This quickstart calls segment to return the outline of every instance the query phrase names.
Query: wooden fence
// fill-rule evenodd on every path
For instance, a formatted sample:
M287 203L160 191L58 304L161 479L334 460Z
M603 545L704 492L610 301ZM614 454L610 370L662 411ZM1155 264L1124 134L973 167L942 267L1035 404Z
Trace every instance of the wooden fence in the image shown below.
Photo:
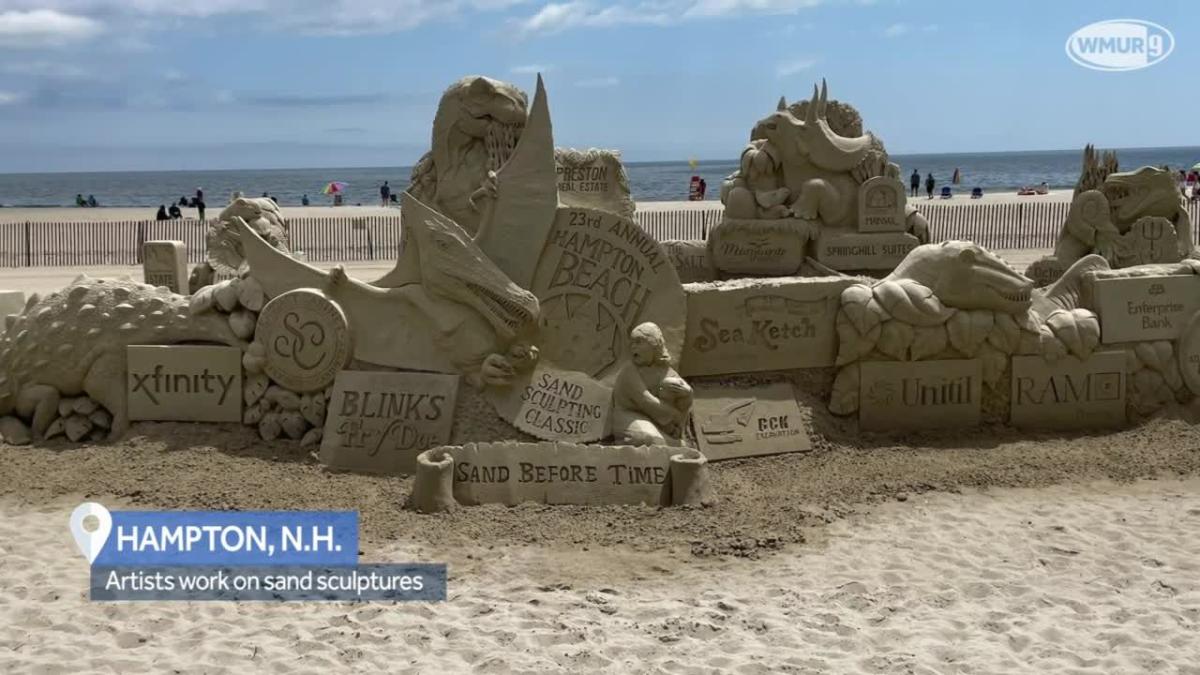
M205 227L196 220L164 221L76 222L22 222L0 223L0 267L119 265L140 265L142 243L153 240L179 240L186 243L190 263L198 263L206 258ZM932 240L967 239L991 249L1052 249L1071 205L1065 202L989 203L918 201L917 205L930 223ZM394 260L399 250L401 219L399 215L380 216L291 218L289 222L294 250L303 251L312 262L336 262ZM659 240L680 239L704 239L721 218L722 208L715 202L711 208L654 208L637 212L635 219L650 234ZM1192 223L1200 222L1200 202L1188 205Z

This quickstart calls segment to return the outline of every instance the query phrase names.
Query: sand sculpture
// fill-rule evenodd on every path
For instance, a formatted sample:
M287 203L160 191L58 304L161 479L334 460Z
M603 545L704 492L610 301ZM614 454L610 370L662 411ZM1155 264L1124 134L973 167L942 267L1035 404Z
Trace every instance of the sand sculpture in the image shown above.
M808 257L837 270L890 269L911 249L928 241L928 224L915 208L907 205L904 189L898 180L899 167L890 163L882 142L870 133L862 134L860 116L849 105L829 100L824 81L805 105L789 108L782 98L775 112L755 124L750 143L742 153L739 170L724 181L720 195L726 210L722 221L709 236L708 249L713 265L728 275L785 275L798 273Z
M1116 153L1109 151L1099 156L1091 145L1085 148L1081 173L1069 211L1053 255L1035 262L1029 273L1042 285L1050 283L1084 255L1099 254L1114 268L1174 262L1194 255L1195 245L1191 222L1184 199L1170 170L1144 167L1128 172L1119 172Z
M435 118L433 148L414 171L414 187L403 199L403 241L394 270L371 282L310 266L290 254L287 223L269 200L235 199L209 231L210 261L195 278L198 285L216 270L235 277L198 288L189 296L134 282L81 279L8 317L0 351L0 434L11 444L64 436L74 442L120 436L134 419L241 421L268 441L286 437L316 448L330 469L416 475L411 507L430 512L486 502L697 504L709 500L708 461L814 450L812 401L825 401L835 415L857 415L860 430L885 432L998 423L1039 429L1115 426L1200 395L1200 260L1191 258L1191 227L1173 189L1157 169L1118 173L1114 158L1088 160L1055 263L1066 267L1041 286L974 242L929 242L925 220L910 207L880 141L863 131L857 112L818 91L809 102L780 109L758 124L739 170L723 188L727 216L708 242L657 243L632 221L618 199L578 197L621 174L614 155L555 152L546 91L540 79L531 102L515 86L469 77L448 90ZM170 242L173 281L182 284L180 246ZM676 264L696 283L681 284Z

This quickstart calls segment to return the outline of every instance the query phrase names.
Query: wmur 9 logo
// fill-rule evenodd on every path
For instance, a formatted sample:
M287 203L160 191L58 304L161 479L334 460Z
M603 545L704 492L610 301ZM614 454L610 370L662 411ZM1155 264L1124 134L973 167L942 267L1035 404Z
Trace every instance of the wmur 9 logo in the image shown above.
M1102 71L1125 71L1146 68L1162 61L1174 50L1175 42L1172 33L1164 27L1152 22L1134 19L1116 19L1094 23L1083 27L1076 31L1068 38L1065 49L1071 60L1084 67Z

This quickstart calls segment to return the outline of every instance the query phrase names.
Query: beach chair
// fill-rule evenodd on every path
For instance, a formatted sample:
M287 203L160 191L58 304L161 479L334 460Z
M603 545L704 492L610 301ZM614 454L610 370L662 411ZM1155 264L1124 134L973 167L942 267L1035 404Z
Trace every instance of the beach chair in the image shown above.
M952 197L952 191L951 187L947 186L942 186L940 196L943 199L948 199Z
M982 198L983 194L983 191L981 187L973 187L971 194L971 198L974 199Z

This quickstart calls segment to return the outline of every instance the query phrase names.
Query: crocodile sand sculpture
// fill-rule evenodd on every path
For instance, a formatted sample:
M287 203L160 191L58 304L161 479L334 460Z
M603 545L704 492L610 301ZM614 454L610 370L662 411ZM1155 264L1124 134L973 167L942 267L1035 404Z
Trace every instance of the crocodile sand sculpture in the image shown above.
M192 316L188 297L137 282L94 279L83 275L62 290L43 297L31 296L22 314L7 317L7 330L0 342L0 415L13 415L31 420L35 439L41 437L56 414L60 398L85 394L111 412L111 438L121 437L129 425L126 391L126 346L204 342L244 347L224 318L214 314Z

